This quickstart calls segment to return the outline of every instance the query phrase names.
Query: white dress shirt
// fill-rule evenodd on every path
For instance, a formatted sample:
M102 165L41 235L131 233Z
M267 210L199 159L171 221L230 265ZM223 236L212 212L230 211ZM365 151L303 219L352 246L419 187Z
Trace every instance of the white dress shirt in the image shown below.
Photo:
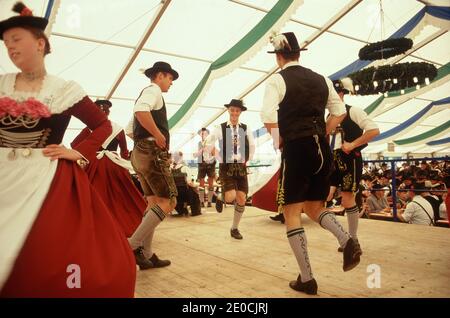
M433 209L430 203L420 195L415 195L412 201L408 203L404 212L402 216L405 221L413 224L417 224L430 225L431 222L430 217L434 220L434 214ZM414 202L414 201L418 202L421 206Z
M219 143L223 143L222 127L219 125L215 127L212 133L208 136L206 140L206 144L210 147L214 147L217 140ZM237 147L237 151L235 154L232 149L227 149L227 154L233 153L232 158L234 160L241 163L245 161L245 158L241 158L240 149L241 145L237 137L238 142ZM246 135L247 135L249 144L249 148L250 152L253 146L255 146L252 129L247 125ZM233 129L230 120L227 123L227 129ZM232 136L238 133L237 131L232 131ZM227 146L222 144L223 147L219 147L222 149ZM239 121L236 127L239 127L240 123ZM243 128L238 128L241 129ZM224 158L219 158L222 159Z
M140 111L145 111L150 112L153 110L158 110L162 108L164 104L162 95L162 91L158 85L152 83L149 87L144 88L136 102L133 109L133 113Z
M378 129L378 125L369 117L365 111L357 107L351 107L349 113L350 119L354 122L364 131L366 131L374 129ZM337 149L341 149L342 143L343 143L341 134L336 134L336 137L334 146L333 150Z

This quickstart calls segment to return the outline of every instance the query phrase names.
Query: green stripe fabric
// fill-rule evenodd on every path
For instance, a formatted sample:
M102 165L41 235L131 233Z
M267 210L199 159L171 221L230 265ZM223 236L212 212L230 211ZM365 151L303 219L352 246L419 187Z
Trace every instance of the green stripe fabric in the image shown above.
M422 141L432 137L445 131L450 128L450 120L443 124L428 131L410 138L402 139L393 141L398 145L406 145Z
M284 14L296 0L279 0L274 6L253 29L248 32L242 39L215 61L210 66L202 79L195 89L179 109L169 120L169 127L171 129L185 116L195 103L202 93L213 71L223 68L236 60L249 50L264 36L271 30L275 23L279 21Z

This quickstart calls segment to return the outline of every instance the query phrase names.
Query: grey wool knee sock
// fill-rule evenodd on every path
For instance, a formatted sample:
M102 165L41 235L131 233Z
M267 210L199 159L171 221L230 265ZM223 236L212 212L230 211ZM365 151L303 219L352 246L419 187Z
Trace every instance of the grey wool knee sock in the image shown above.
M301 281L305 282L313 279L313 276L308 254L307 246L307 242L306 235L303 228L297 228L287 232L287 237L292 250L296 258L300 269L301 275Z
M357 233L359 217L359 210L358 206L355 205L354 207L344 209L347 216L349 233L352 238L356 240L357 240Z
M243 213L245 209L245 206L242 206L236 203L235 205L234 214L233 220L232 229L237 229L241 219Z
M129 240L130 245L133 251L144 244L144 255L151 253L151 255L147 256L149 257L152 255L151 250L151 244L155 228L163 221L165 217L165 213L163 211L158 205L153 205L155 206L151 207L143 218L140 224Z
M348 233L344 230L341 224L337 221L334 213L328 211L324 211L319 217L319 224L325 229L326 229L332 233L337 239L341 247L345 247L346 242L347 242L350 237Z

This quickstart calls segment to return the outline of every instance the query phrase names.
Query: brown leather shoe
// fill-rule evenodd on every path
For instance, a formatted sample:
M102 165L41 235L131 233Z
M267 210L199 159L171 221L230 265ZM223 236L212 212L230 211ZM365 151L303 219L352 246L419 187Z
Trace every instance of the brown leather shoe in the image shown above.
M355 255L360 256L362 255L362 250L361 248L358 240L355 240ZM343 252L344 250L344 248L340 247L338 248L338 252Z
M310 295L317 295L317 291L318 287L316 280L314 278L306 282L302 282L301 280L301 276L300 273L296 281L290 281L289 286L293 289L297 291L303 292Z
M153 264L147 259L145 257L143 253L143 248L141 247L139 247L133 251L133 255L134 253L136 263L142 271L143 270L148 269L153 267Z
M243 239L243 237L240 233L238 229L231 229L230 232L231 236L236 239Z
M355 255L358 257L360 257L362 254L363 253L358 240L355 240Z
M357 249L355 240L351 237L347 242L344 248L343 255L343 270L345 271L349 271L354 268L359 264L360 260L360 254L358 254L358 250Z
M152 268L157 268L169 266L171 264L170 260L163 260L159 259L155 253L153 253L152 257L148 259L152 264Z

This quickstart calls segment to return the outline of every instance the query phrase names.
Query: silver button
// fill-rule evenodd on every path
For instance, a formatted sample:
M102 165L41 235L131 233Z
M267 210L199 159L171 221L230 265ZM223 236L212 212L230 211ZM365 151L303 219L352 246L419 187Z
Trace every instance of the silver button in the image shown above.
M31 156L32 152L33 151L29 148L25 148L27 149L23 149L22 152L22 156L26 158Z

